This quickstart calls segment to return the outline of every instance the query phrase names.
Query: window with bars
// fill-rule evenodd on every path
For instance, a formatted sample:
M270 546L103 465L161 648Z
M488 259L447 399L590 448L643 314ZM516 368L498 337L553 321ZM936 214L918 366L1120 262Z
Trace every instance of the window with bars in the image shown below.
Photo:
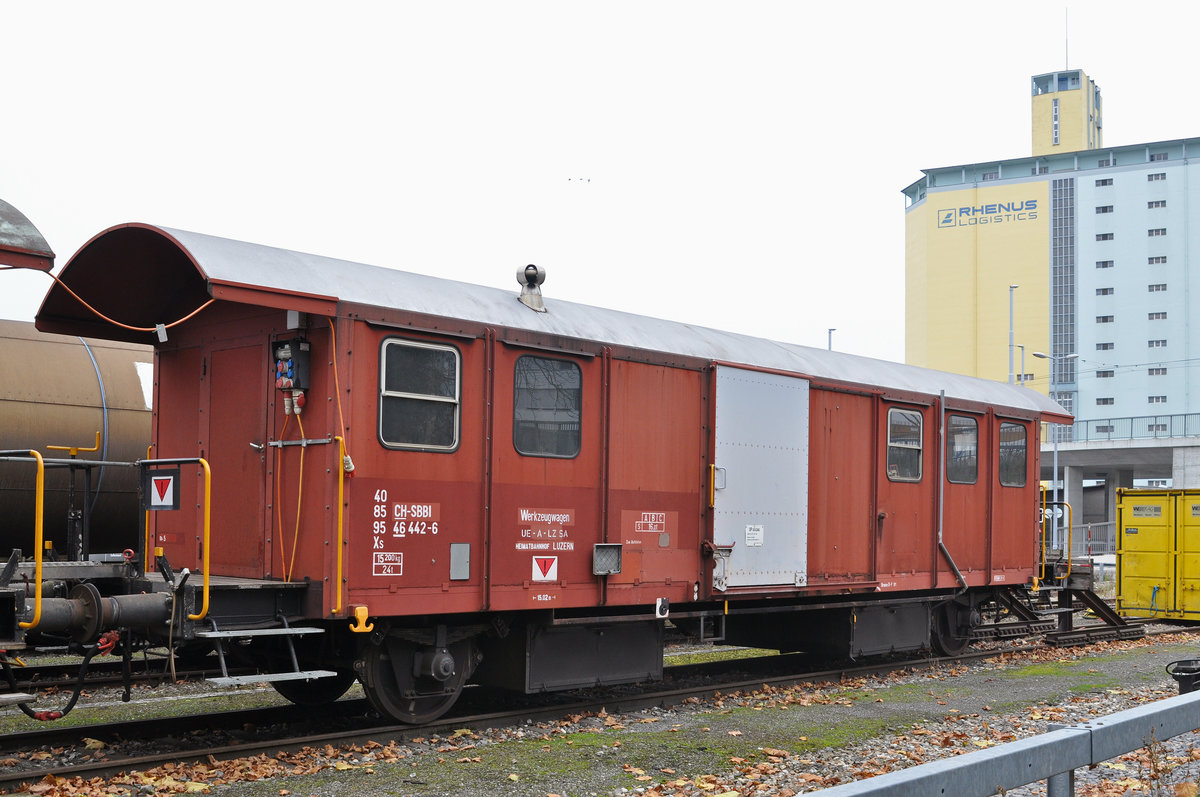
M1102 206L1097 206L1094 211L1098 214L1108 214L1113 212L1113 205L1104 205Z
M1165 292L1167 289L1167 283L1157 283L1155 284L1148 284L1148 292Z
M1113 397L1097 397L1096 400L1096 404L1100 406L1109 406L1114 405L1115 401Z
M1167 344L1167 339L1152 339L1148 341L1148 348L1165 348Z
M1113 378L1115 374L1114 370L1099 370L1095 373L1097 378Z
M1051 362L1053 382L1058 385L1072 385L1076 380L1076 361L1062 356L1076 351L1076 280L1075 181L1073 177L1052 179L1051 186L1051 352L1056 357ZM1068 391L1058 391L1059 404L1072 400L1073 394Z
M1114 315L1101 315L1096 317L1096 323L1114 323Z
M1103 178L1095 181L1095 187L1112 186L1113 184L1113 178Z

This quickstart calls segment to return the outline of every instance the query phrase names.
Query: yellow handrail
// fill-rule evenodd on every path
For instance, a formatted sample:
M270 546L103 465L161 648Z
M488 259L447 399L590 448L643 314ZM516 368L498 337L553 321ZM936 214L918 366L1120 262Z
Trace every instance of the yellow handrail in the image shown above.
M34 598L35 604L33 620L29 622L22 621L18 625L24 629L32 629L40 623L42 608L43 548L44 464L42 456L35 450L29 450L29 455L35 458L37 467L35 490L35 590Z
M334 436L339 446L338 468L337 527L337 536L335 598L334 614L340 613L342 605L343 551L344 484L345 474L344 460L346 455L343 436Z
M202 466L205 476L203 511L204 516L203 527L203 547L202 566L203 570L202 607L198 614L188 614L188 620L202 620L207 614L209 607L210 570L210 518L211 496L211 470L208 462L203 458L198 458L198 463Z
M1072 554L1073 550L1073 509L1069 503L1063 502L1067 510L1068 522L1068 537L1066 549L1067 568L1063 578L1067 578L1071 574L1072 568L1073 558Z

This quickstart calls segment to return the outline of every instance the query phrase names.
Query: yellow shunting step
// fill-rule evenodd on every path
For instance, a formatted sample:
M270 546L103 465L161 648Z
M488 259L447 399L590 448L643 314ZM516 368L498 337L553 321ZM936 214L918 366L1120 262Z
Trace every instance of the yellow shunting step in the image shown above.
M1117 611L1124 617L1200 620L1200 490L1168 490L1124 489L1118 491L1117 581Z

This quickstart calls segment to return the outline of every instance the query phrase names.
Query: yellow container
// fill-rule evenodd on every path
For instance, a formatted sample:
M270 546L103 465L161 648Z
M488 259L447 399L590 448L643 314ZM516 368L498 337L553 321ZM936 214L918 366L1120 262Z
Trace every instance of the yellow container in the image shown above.
M1127 617L1200 620L1200 490L1118 490L1117 587L1116 611Z

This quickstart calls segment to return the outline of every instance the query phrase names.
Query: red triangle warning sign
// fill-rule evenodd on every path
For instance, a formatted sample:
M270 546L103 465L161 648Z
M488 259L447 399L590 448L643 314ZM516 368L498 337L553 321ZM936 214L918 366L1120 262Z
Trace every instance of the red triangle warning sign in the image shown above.
M152 479L157 498L157 503L165 503L170 492L173 480L171 477L156 477Z
M533 556L532 581L557 581L557 570L558 556L547 557L539 556Z

